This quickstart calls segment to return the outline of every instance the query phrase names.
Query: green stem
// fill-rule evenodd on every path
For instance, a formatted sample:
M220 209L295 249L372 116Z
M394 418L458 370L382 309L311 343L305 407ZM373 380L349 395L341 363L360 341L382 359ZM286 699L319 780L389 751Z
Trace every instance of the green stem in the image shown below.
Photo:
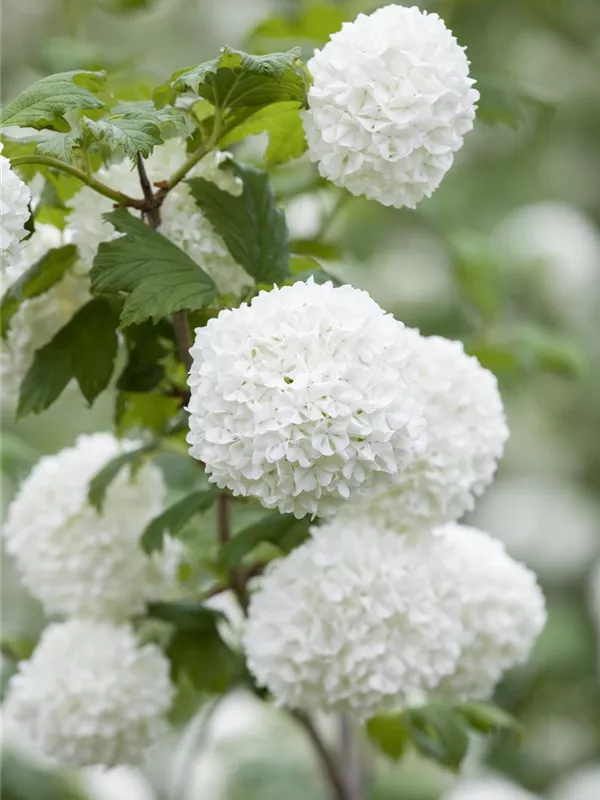
M146 200L133 198L118 191L112 189L95 178L76 167L53 157L32 155L30 156L23 156L11 159L11 166L16 167L24 165L31 164L50 167L74 176L100 194L112 200L118 205L131 207L143 210L146 206Z
M191 169L206 155L215 147L220 139L224 137L235 124L231 123L222 127L222 120L219 113L219 109L215 109L215 115L216 117L212 133L209 140L192 153L184 163L163 185L159 193L162 198L183 180Z
M189 171L212 149L214 144L210 142L205 145L203 145L191 154L181 167L174 173L168 181L166 181L161 193L165 195L178 185L186 176Z

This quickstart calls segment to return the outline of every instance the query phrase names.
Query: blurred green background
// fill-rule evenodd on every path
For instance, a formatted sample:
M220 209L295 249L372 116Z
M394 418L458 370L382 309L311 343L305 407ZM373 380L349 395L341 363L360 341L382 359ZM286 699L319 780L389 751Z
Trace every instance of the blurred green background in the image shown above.
M418 4L441 14L467 49L482 96L478 121L441 188L415 212L386 209L320 185L313 167L303 160L277 170L273 177L293 235L336 275L370 291L378 302L412 327L460 339L500 378L512 435L497 481L479 504L472 520L505 540L513 554L537 570L549 600L550 619L529 665L506 679L496 698L523 721L524 735L473 746L465 774L498 770L538 795L559 800L589 800L578 791L569 796L556 787L579 768L600 763L599 601L592 602L594 568L600 582L600 3L595 0L442 0ZM301 44L307 55L324 41L333 21L376 7L374 2L315 3L269 0L3 0L2 83L3 103L41 75L76 68L105 68L123 76L123 95L141 97L176 68L211 58L224 43L259 53ZM183 756L163 747L147 772L155 787L96 788L98 798L217 800L327 798L307 746L280 716L246 696L228 699L201 754L192 734ZM2 449L2 508L39 455L69 445L78 433L110 427L113 398L105 394L90 411L72 390L46 413L15 425L5 410ZM414 757L399 767L372 762L377 800L437 800L455 778ZM9 561L3 560L3 636L34 637L44 624L40 609L21 589ZM242 144L238 157L258 161L263 143L258 139ZM10 674L10 659L4 659L3 679Z

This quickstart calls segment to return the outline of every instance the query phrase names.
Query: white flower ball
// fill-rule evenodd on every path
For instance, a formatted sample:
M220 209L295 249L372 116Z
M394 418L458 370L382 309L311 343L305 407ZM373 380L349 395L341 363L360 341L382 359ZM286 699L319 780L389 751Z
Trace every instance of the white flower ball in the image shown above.
M166 727L165 716L172 702L173 692L169 677L169 662L154 644L140 647L130 627L101 622L71 620L47 626L29 662L20 662L18 672L10 679L4 705L5 717L43 754L66 766L113 765L139 762L146 748L158 738Z
M441 550L445 550L453 563L452 569L456 575L455 591L461 606L463 628L460 657L452 674L441 681L436 694L454 699L485 698L489 697L505 671L525 662L529 656L535 641L546 622L545 602L534 573L508 555L502 543L485 533L473 528L452 523L435 530Z
M523 788L512 782L500 777L491 776L462 781L443 796L442 800L536 800L536 796L530 793Z
M363 719L396 707L422 703L443 677L454 672L463 636L455 588L456 574L450 569L445 548L438 548L432 535L403 536L371 526L364 518L346 522L338 519L312 530L313 538L269 566L251 600L245 638L248 665L260 685L268 687L278 705L313 710L350 712Z
M81 779L88 800L155 800L156 796L149 782L139 770L129 766L118 766L111 769L95 766L82 770Z
M176 567L175 559L169 548L151 558L142 551L139 540L147 523L162 511L165 492L161 471L153 464L145 464L132 477L128 467L123 468L108 488L101 515L88 502L89 481L112 459L137 446L136 442L118 440L110 434L80 435L75 445L55 455L42 458L25 481L9 507L4 533L7 551L14 556L25 585L43 604L48 613L60 613L81 617L120 620L129 618L142 611L146 602L161 598L171 585Z
M169 192L160 209L161 221L158 231L187 253L208 274L215 280L220 291L238 293L254 281L231 256L221 236L217 234L195 201L185 180ZM113 210L113 202L85 186L68 202L72 209L66 221L84 262L91 267L99 245L102 241L109 241L119 236L111 224L102 219L104 214ZM187 156L184 141L172 139L156 148L145 162L146 172L151 183L167 179L183 164ZM232 157L227 152L211 151L188 174L187 178L198 177L206 179L233 195L239 195L242 190L241 180L221 166ZM139 199L142 194L138 174L128 158L98 171L98 179L117 190Z
M503 541L512 556L524 562L544 579L558 584L579 581L600 552L600 538L598 528L600 505L577 484L568 479L520 473L499 479L478 505L473 518L474 524L488 531Z
M49 342L58 332L91 297L89 290L89 279L75 272L68 272L43 295L25 300L11 319L6 339L0 339L0 378L2 385L2 404L13 405L18 397L20 384L33 362L35 352ZM49 225L37 225L34 233L11 258L3 276L2 289L3 294L26 272L51 249L65 245L64 237L59 230Z
M2 255L2 267L5 268L5 258L7 254L16 252L19 247L19 242L28 234L24 227L31 214L28 205L31 199L31 194L28 187L11 168L10 161L5 157L0 155L0 251ZM2 151L4 144L0 143L0 154Z
M411 344L404 326L387 314L365 293L348 286L334 288L330 282L319 286L311 281L258 294L251 303L222 312L197 331L190 377L190 454L204 462L211 481L237 495L258 497L264 506L300 516L307 514L327 515L338 508L351 494L367 486L375 472L395 473L408 467L420 443L424 424L416 397L416 383Z
M314 79L308 95L309 110L303 115L309 157L318 164L321 175L357 195L364 195L387 206L414 208L419 201L431 195L453 163L454 154L463 145L463 137L472 127L479 93L474 89L464 48L460 47L439 16L413 7L389 5L369 15L359 14L354 23L345 23L321 51L317 50L307 65Z
M423 412L427 422L426 447L408 468L390 476L378 476L368 496L348 505L344 512L349 516L355 514L358 507L368 509L369 514L380 519L381 524L401 532L434 526L455 520L474 507L474 498L480 495L492 481L508 435L504 411L495 376L480 365L476 358L465 354L462 343L436 336L424 337L413 330L407 332L417 358L418 378L423 397Z

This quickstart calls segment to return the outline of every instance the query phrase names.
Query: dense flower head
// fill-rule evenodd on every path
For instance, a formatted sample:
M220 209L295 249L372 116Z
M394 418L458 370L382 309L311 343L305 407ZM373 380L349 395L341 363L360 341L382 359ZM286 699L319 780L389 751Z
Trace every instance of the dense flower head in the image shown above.
M476 358L465 354L462 343L436 336L424 337L413 329L407 332L415 352L424 414L427 424L425 448L409 467L391 476L378 476L368 496L348 505L347 512L350 516L368 503L368 514L381 519L383 525L402 531L427 528L458 519L474 507L474 498L482 493L492 481L508 435L504 411L495 376L480 365Z
M24 301L10 321L6 339L0 339L0 378L2 385L2 402L8 405L16 402L20 384L33 362L35 352L49 342L55 335L91 297L89 290L89 280L84 276L75 272L66 272L61 279L42 295ZM51 225L37 225L35 231L16 253L7 258L8 265L2 277L2 291L3 295L25 273L52 248L59 247L65 243L63 234Z
M66 622L52 624L46 628L30 660L20 662L17 673L10 679L4 705L7 724L13 727L43 755L67 766L77 767L97 764L112 765L139 762L146 748L153 743L165 728L165 715L171 704L173 692L169 677L169 662L155 645L139 646L131 628L104 622L71 620Z
M369 15L359 14L354 22L344 24L321 51L317 50L307 64L314 80L308 95L309 110L303 115L310 159L317 162L322 176L358 195L362 195L388 206L412 207L435 190L452 164L455 152L462 146L464 136L472 127L479 93L474 89L465 52L437 14L425 12L414 6L388 5Z
M504 672L526 661L537 637L545 625L546 617L544 597L533 572L509 556L502 542L479 530L466 526L451 523L435 530L440 548L446 550L458 577L455 583L455 591L460 604L463 633L460 644L461 654L453 673L442 680L436 691L440 696L454 699L483 698L490 696Z
M341 522L337 519L311 531L314 537L283 559L271 564L251 600L245 638L248 665L260 685L268 687L278 705L328 711L349 711L362 718L409 704L421 703L440 680L455 669L463 633L454 585L455 579L445 548L439 548L432 535L403 536L371 526L364 518Z
M404 326L387 314L364 292L348 286L318 285L310 281L258 294L251 303L223 312L197 330L190 376L190 454L204 462L211 481L237 495L256 495L264 506L298 515L332 513L354 493L366 487L376 472L395 473L409 465L420 445L424 424L418 404L412 353Z
M252 279L234 260L223 241L196 203L187 184L182 182L169 192L161 206L161 224L158 231L183 250L208 274L214 279L221 291L237 293L244 287L252 284ZM110 223L103 219L103 214L113 210L113 201L99 195L89 187L83 187L69 202L71 209L67 219L67 224L84 262L91 267L100 242L113 240L119 235ZM223 190L235 195L240 194L242 187L240 179L223 166L231 157L227 152L211 151L188 173L187 178L200 177L210 181ZM172 139L156 148L145 162L145 169L151 182L168 179L186 160L185 144L182 140ZM97 177L112 188L139 199L141 193L139 177L129 158L100 169Z
M19 243L27 234L25 225L30 216L29 204L31 199L31 194L28 187L11 168L10 162L5 156L0 155L0 252L2 256L2 268L6 266L5 261L7 255L18 251ZM0 154L4 144L0 143Z
M123 468L108 488L102 510L99 514L88 500L89 482L107 463L137 445L132 441L120 441L110 434L100 434L78 436L75 446L41 459L21 486L9 509L4 531L7 551L14 556L25 585L44 605L47 612L102 619L126 619L141 611L147 601L160 598L169 588L176 566L176 553L169 547L157 556L149 557L140 548L139 539L147 523L162 510L165 490L162 474L155 465L145 464L131 476L129 467Z

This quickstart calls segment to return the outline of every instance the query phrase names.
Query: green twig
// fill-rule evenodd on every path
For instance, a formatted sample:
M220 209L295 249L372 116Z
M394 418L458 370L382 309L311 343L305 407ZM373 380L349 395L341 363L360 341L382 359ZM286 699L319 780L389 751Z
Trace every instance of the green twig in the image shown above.
M146 201L142 199L133 198L121 192L114 190L91 175L87 175L84 171L70 164L48 156L29 155L18 157L11 159L11 166L17 167L29 164L44 166L62 171L75 177L100 194L112 200L119 205L144 210L146 206Z

